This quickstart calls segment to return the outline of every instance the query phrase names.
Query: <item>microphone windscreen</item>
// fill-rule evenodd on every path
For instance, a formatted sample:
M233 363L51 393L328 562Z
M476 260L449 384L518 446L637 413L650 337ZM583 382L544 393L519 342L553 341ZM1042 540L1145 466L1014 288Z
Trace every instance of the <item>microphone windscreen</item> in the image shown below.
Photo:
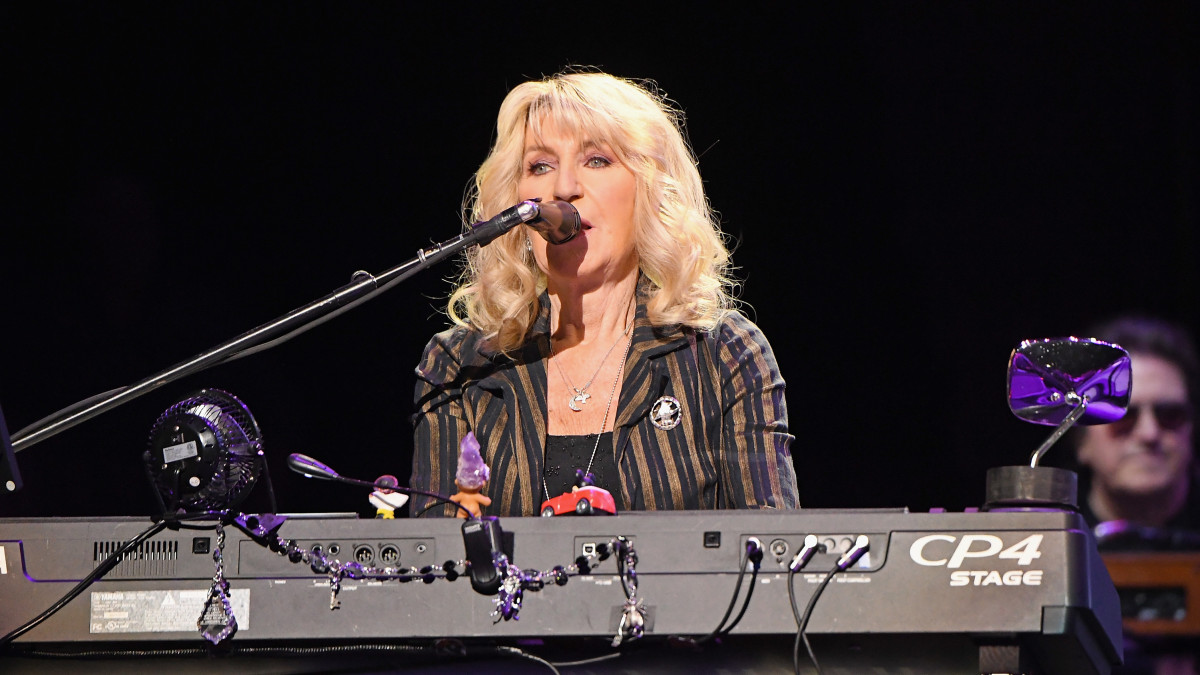
M547 241L552 244L560 244L568 242L576 236L581 228L581 218L577 209L568 202L560 201L551 201L538 204L539 216L526 224L534 229Z

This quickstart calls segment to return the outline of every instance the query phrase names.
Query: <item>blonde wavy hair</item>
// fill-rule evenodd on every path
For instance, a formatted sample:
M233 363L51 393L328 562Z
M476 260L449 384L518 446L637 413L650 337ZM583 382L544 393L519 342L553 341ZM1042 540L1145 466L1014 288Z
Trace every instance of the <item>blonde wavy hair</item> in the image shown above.
M696 160L683 135L683 115L652 87L599 72L567 72L517 86L506 96L499 111L495 144L477 172L463 207L471 222L486 220L517 202L518 181L521 177L526 126L536 134L545 124L608 145L636 178L634 246L643 278L639 292L652 325L683 325L701 330L712 329L733 304L729 254L715 214L705 196ZM538 298L548 281L526 249L526 228L515 228L486 246L469 249L459 282L448 303L448 314L456 324L480 330L490 346L502 352L512 352L524 342L539 312Z

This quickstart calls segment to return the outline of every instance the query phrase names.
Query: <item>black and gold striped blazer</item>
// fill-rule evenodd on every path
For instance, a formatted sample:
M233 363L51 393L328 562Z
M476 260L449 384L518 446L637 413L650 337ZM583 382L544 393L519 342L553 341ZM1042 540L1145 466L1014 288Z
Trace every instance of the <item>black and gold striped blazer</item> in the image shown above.
M713 331L699 332L680 327L656 328L648 322L643 304L639 303L614 426L614 444L621 489L613 493L618 510L753 508L798 508L797 481L791 458L783 380L767 340L755 324L736 311L728 314ZM530 516L539 513L547 423L547 359L549 355L549 298L543 293L540 314L524 347L507 356L484 348L479 332L459 326L438 334L429 342L417 371L414 457L411 487L449 496L457 491L454 481L460 440L471 430L479 440L484 461L491 467L491 479L484 491L493 501L485 513L503 516ZM674 396L681 404L682 420L671 430L654 427L648 414L653 403L662 396ZM412 500L412 513L421 513L431 500L418 496ZM429 512L450 516L450 507Z

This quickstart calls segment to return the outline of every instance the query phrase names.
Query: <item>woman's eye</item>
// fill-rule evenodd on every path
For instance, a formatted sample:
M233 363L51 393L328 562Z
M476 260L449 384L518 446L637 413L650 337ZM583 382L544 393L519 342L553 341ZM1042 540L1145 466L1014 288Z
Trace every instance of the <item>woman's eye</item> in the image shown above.
M530 162L527 168L528 173L531 175L543 175L552 169L548 163L541 161Z
M586 160L585 165L589 168L601 168L606 167L612 164L611 160L603 156L597 155L591 157Z

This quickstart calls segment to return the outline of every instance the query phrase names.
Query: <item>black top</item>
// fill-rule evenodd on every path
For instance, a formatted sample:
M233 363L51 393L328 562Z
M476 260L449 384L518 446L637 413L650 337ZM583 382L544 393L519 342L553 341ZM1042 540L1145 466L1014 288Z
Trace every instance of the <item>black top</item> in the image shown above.
M596 434L569 436L547 436L544 476L549 495L543 495L543 499L549 499L570 491L576 483L576 470L586 470L594 448L595 456L591 464L592 484L609 491L619 490L618 471L614 453L612 432L606 432L600 436L598 447Z

